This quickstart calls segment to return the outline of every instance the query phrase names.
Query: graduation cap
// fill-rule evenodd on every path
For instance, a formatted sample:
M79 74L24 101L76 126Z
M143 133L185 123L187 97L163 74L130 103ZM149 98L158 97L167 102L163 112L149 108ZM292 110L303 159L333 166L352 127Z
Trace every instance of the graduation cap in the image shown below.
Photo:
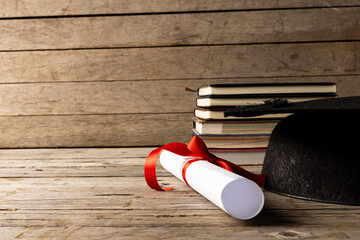
M274 113L294 113L279 122L272 132L266 152L262 171L267 177L264 188L273 192L292 197L324 202L352 205L360 205L360 97L344 97L340 98L332 98L293 103L283 99L277 99L258 105L240 106L225 112L224 116L253 116Z

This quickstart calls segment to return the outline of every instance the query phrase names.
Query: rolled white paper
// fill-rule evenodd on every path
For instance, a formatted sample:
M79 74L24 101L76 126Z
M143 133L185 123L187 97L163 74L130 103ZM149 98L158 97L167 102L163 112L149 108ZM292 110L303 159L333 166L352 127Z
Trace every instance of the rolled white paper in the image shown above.
M264 203L264 197L262 189L254 182L239 175L217 166L207 161L196 161L189 165L186 171L186 180L191 187L206 198L233 217L244 220L253 218L262 210ZM163 167L179 179L185 183L185 182L182 176L182 170L187 161L193 159L192 157L186 157L175 154L166 150L162 150L160 157L160 162Z

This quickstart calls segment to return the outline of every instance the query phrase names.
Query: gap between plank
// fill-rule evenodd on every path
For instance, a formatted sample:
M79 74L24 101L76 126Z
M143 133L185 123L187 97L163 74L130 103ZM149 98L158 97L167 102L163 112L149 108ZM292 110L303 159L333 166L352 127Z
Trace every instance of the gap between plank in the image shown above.
M170 45L165 45L143 46L131 46L109 47L96 47L74 48L67 48L45 49L26 49L4 50L0 50L0 53L17 52L33 52L56 51L83 51L88 50L86 51L97 50L109 50L132 49L138 49L161 48L175 48L198 47L205 47L228 46L237 46L260 45L271 45L294 44L302 44L325 43L335 43L352 42L357 43L355 42L360 42L360 39L345 39L341 40L336 40L302 41L295 41L273 42L258 42L244 43L240 43L204 44L200 44L176 45L178 44Z
M30 19L34 19L69 18L77 18L100 17L112 17L127 16L150 15L166 15L185 14L210 13L233 12L245 12L268 11L276 11L297 10L312 9L347 8L353 8L360 7L360 5L337 6L335 5L333 6L323 6L301 7L287 7L265 8L259 8L239 9L235 9L213 10L197 10L199 11L194 10L190 11L158 12L142 12L126 13L92 14L83 14L61 15L35 16L24 16L4 17L0 18L0 20L15 20Z

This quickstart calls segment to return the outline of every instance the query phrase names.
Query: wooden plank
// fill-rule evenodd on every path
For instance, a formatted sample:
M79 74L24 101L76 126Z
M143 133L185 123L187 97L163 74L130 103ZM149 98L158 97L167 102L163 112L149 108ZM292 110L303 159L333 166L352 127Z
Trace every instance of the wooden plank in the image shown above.
M341 225L347 234L358 229L358 224L353 224L360 211L357 206L342 206L312 202L284 197L265 191L266 204L261 214L249 222L239 221L232 218L182 183L176 184L177 190L167 193L162 193L150 190L141 190L147 187L141 184L143 180L139 178L128 177L126 178L75 178L55 179L51 178L41 179L2 179L1 182L4 187L1 207L4 214L0 215L1 227L22 227L35 228L40 226L55 227L64 226L83 227L135 227L140 225L144 228L166 225L180 229L190 227L194 224L199 227L228 228L237 227L268 226L270 222L278 221L281 215L280 226L294 230L293 228L300 230L319 228L319 224L326 222L326 226L335 228Z
M143 176L139 177L128 177L76 177L54 178L50 177L40 178L2 178L0 182L3 184L0 194L2 200L0 203L0 211L7 212L30 210L36 210L41 212L55 210L65 210L102 211L106 212L111 210L126 213L126 211L135 210L134 214L138 212L163 215L174 213L174 211L192 213L199 211L226 214L216 206L190 188L185 184L174 177L160 177L162 183L170 183L165 186L175 186L174 190L168 193L155 191L149 188L146 184ZM270 209L284 211L309 211L336 212L338 213L357 210L353 213L360 213L359 207L355 206L330 204L315 202L286 197L265 191L265 209ZM136 173L143 171L143 166ZM102 168L98 167L93 170L95 171Z
M201 79L199 80L172 80L170 85L167 81L104 82L88 83L62 83L50 84L46 83L32 84L0 84L1 100L1 114L10 116L1 116L1 130L0 147L5 148L34 147L71 147L102 146L132 146L163 145L169 142L187 142L191 137L191 120L195 97L195 93L183 91L186 86L195 89L199 86L210 83L223 83L224 79ZM295 77L228 79L224 82L278 82L307 81L311 82L322 81L333 81L337 83L339 96L349 96L358 94L360 85L358 83L357 76L329 76L325 77ZM125 114L115 114L111 111L127 113ZM71 113L75 115L58 115ZM163 99L168 99L165 105ZM178 99L183 99L180 105ZM132 95L133 91L138 95ZM172 112L170 115L165 112ZM98 114L88 114L94 112Z
M0 127L1 131L0 147L5 148L38 147L75 147L98 146L132 146L163 145L169 142L187 142L191 137L191 120L195 97L195 93L183 91L185 87L195 88L208 83L222 83L224 79L203 80L172 80L170 85L167 81L104 82L100 83L12 84L4 84L0 85L2 100L0 106L3 115L10 115L0 117L1 121ZM228 79L228 82L265 82L272 81L276 82L293 81L333 81L337 83L339 96L349 96L358 94L360 86L356 76L323 77L256 78L238 79ZM128 94L131 88L133 93L138 91L138 95ZM127 114L113 114L112 111L122 112ZM88 114L95 111L99 114ZM122 100L120 105L118 94ZM178 99L183 99L180 105ZM168 97L167 104L163 104ZM64 113L73 115L59 115ZM96 97L101 88L100 95Z
M53 177L51 178L78 177L143 177L143 172L138 170L143 168L144 160L155 147L149 147L147 148L84 148L58 149L55 151L52 149L4 149L0 150L0 178L6 178ZM160 167L157 172L157 176L161 177L165 176L169 176L169 173ZM240 159L232 162L236 164L254 164L250 160ZM257 166L245 166L251 170L258 170Z
M45 225L49 227L56 227L69 225L79 227L130 227L139 227L140 225L145 228L155 226L167 225L168 226L185 228L193 226L196 222L197 227L207 226L208 227L225 227L232 228L240 225L245 227L246 223L240 221L229 217L226 213L219 209L209 210L202 210L176 210L169 214L169 210L157 210L158 214L152 210L116 210L106 211L107 210L88 211L70 210L56 211L56 215L51 211L36 211L39 213L29 214L31 211L10 211L4 216L0 216L1 221L0 223L1 227L7 227L11 226L18 227L36 227L40 225ZM345 226L355 224L352 221L356 220L356 216L360 211L354 207L350 210L306 210L298 209L294 211L280 210L274 210L272 214L287 214L286 218L293 221L288 227L294 227L298 225L309 228L315 228L321 221L325 221L327 227L335 227L339 224L339 220L334 217L330 217L326 215L335 215L342 219L341 225ZM263 209L264 213L254 220L249 222L261 224L269 223L270 213ZM355 230L354 226L347 229ZM141 217L142 221L138 221Z
M151 15L123 16L101 17L34 19L21 19L0 21L0 28L3 32L0 36L0 50L66 49L81 48L99 48L153 46L186 45L255 43L317 41L359 40L360 36L358 17L360 13L360 7L335 9L330 8L318 9L282 10L227 12L181 14Z
M143 172L145 158L152 148L127 148L93 149L83 148L85 149L60 149L0 150L0 183L2 187L0 195L6 198L0 204L0 208L4 211L11 211L6 208L15 209L15 205L22 210L35 208L41 210L50 209L52 205L59 209L81 209L96 210L107 209L106 203L111 203L111 209L128 210L137 209L148 210L157 205L156 201L164 201L157 209L212 209L216 210L217 208L198 195L182 182L178 180L160 166L157 169L159 181L165 185L175 186L175 190L167 194L159 195L159 193L151 190L144 185ZM353 209L353 206L343 206L313 202L309 205L307 201L282 197L266 191L266 206L276 209L301 209L305 210L314 209L331 210ZM260 173L262 166L242 166L253 173ZM42 197L37 200L35 196ZM77 189L75 194L72 189Z
M360 90L360 85L357 76L329 76L325 77L297 77L275 78L247 78L225 79L203 79L159 81L155 80L137 81L93 82L43 83L9 84L0 84L0 94L1 98L0 107L0 116L33 115L104 114L133 113L167 113L171 112L176 113L185 112L192 113L195 106L196 93L185 91L186 87L194 89L207 84L212 84L228 82L235 83L264 82L311 82L328 81L335 82L340 96L347 96L356 95Z
M226 214L206 199L176 179L170 179L171 184L166 186L175 186L175 190L169 194L157 192L148 188L143 177L133 178L135 177L117 178L110 177L104 178L99 178L84 177L80 178L59 179L45 178L37 178L33 180L31 186L27 178L8 179L18 183L10 188L7 186L1 193L2 201L0 205L1 212L9 213L15 211L28 211L41 212L55 210L69 211L73 210L86 211L101 211L106 212L111 211L124 212L134 210L138 212L147 212L153 215L157 214L162 215L170 215L175 212L192 212L203 211L212 212L217 214ZM310 212L319 210L324 212L345 212L355 210L358 214L359 208L355 206L338 205L334 205L317 202L310 202L293 198L286 197L265 191L265 209L269 209L287 211L296 211L301 210ZM62 186L55 186L52 182L57 182L62 184ZM37 180L41 186L34 186ZM76 184L68 184L70 180ZM100 180L99 185L94 182ZM6 179L1 183L6 183ZM124 184L132 184L128 186ZM160 179L167 179L163 177Z
M301 226L301 225L294 226L285 223L285 225L277 224L276 229L274 226L260 225L240 223L236 227L220 226L205 226L197 227L197 223L194 223L193 226L186 226L186 228L180 225L176 226L172 226L156 224L155 219L152 227L129 226L117 227L78 227L74 226L34 227L6 227L0 228L1 233L9 239L27 239L31 240L46 239L65 239L70 240L107 239L126 240L149 239L177 239L181 240L194 239L237 239L241 238L248 239L310 239L308 238L333 240L346 239L357 239L360 231L355 228L351 227L351 223L348 227L328 227L323 225L316 227ZM200 223L203 220L199 219Z
M53 148L47 149L0 149L0 164L5 163L2 161L14 161L13 163L20 161L34 161L46 164L47 161L59 161L59 165L63 161L80 161L90 159L93 161L97 161L111 159L128 159L124 161L124 163L135 164L140 164L140 158L146 158L149 152L155 149L155 147L131 147L129 148L123 147L119 148L58 148L55 152ZM130 162L126 161L130 159Z
M74 147L109 146L150 146L163 145L169 142L187 142L191 137L191 121L192 113L172 114L137 114L107 115L81 115L59 116L34 116L12 117L0 117L1 127L0 148L49 147Z
M117 14L140 13L174 12L193 11L206 11L223 10L246 9L290 8L317 7L359 6L358 0L334 0L312 1L305 0L297 1L282 0L274 1L261 0L255 1L247 1L225 0L221 1L215 0L206 0L200 1L184 0L175 2L171 0L155 0L151 1L137 0L128 1L126 0L109 0L105 1L99 0L94 0L90 1L84 0L79 0L75 1L71 0L58 1L52 0L9 0L0 2L0 17L15 17L48 16L86 15L93 14Z
M145 48L84 50L24 52L1 52L0 57L2 64L0 65L1 83L17 82L49 82L72 81L127 80L175 79L225 78L291 76L309 76L350 75L359 74L359 64L357 63L360 49L358 42L334 42L330 43L267 44L251 45L209 46Z
M38 164L51 166L54 160L59 160L56 166L68 166L72 161L76 162L80 160L94 165L92 171L93 177L69 177L65 175L60 178L52 176L39 178L33 172L25 178L0 178L2 200L0 204L0 233L8 239L95 239L130 239L149 238L160 239L167 238L186 239L193 238L198 239L218 238L237 239L241 238L280 239L288 238L305 239L314 238L327 239L358 238L360 226L357 220L360 210L358 206L351 206L313 202L290 198L265 191L265 206L261 213L253 219L246 221L235 220L214 205L168 173L160 178L161 182L173 185L176 189L169 192L159 192L151 190L146 186L143 176L138 176L143 172L144 154L149 148L118 149L82 149L0 150L0 160L12 160L16 163L29 162L23 168L25 172ZM117 177L95 177L100 172L107 171L99 164L103 156L111 164L121 163L133 167L131 171L135 176ZM246 167L250 171L259 172L262 166Z

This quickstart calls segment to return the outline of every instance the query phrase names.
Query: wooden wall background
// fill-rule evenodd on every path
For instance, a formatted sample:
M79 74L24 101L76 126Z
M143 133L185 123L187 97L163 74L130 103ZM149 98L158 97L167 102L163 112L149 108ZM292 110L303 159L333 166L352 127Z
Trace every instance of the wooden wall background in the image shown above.
M102 146L155 146L174 141L187 142L191 136L191 122L196 94L185 90L186 87L194 89L205 84L222 83L316 81L336 81L340 96L360 95L360 41L360 0L243 0L178 0L91 0L7 0L0 3L0 148L75 147Z

